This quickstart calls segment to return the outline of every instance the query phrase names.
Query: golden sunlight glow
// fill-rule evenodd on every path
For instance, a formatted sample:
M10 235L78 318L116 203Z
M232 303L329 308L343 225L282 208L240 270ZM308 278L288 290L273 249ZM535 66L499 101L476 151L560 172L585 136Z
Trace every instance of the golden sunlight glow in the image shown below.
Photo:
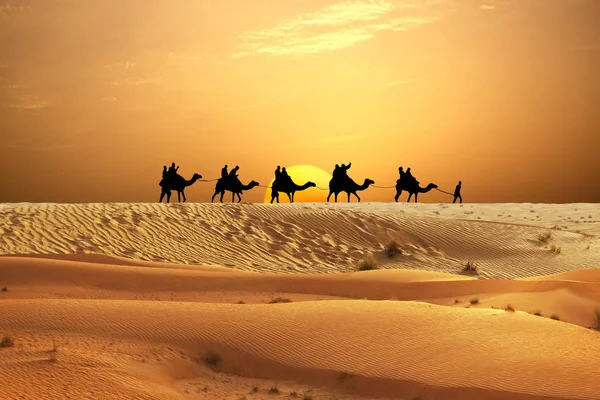
M300 186L310 181L315 183L318 187L326 189L332 176L322 169L311 165L299 165L285 168L295 184ZM329 191L321 190L315 187L312 187L305 190L296 192L294 199L295 202L324 202ZM271 199L271 189L265 189L264 202L268 203ZM290 201L286 194L280 192L279 197L279 201L283 203ZM274 179L269 182L268 187L272 186Z

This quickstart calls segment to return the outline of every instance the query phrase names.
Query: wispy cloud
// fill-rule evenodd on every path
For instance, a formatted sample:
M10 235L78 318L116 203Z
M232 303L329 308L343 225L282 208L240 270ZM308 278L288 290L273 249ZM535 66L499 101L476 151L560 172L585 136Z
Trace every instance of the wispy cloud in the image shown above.
M439 20L435 15L419 16L412 14L416 11L421 12L443 2L443 0L432 0L418 4L414 3L381 0L344 1L311 13L303 14L291 19L284 20L274 27L265 29L244 32L240 38L241 43L234 57L239 58L263 54L280 56L285 55L295 55L302 56L343 49L374 38L379 32L388 31L401 31L415 28Z
M5 16L5 17L18 12L24 12L28 11L29 12L32 10L30 6L21 5L17 5L9 2L4 2L6 3L0 4L0 16Z
M46 108L50 105L48 101L38 96L28 95L22 95L17 98L17 102L10 105L11 108L15 108L25 110L37 110Z
M103 102L112 103L116 102L117 100L117 98L113 96L106 96L101 99Z
M495 9L495 5L491 4L484 4L480 6L481 9L485 11L490 11Z
M156 84L162 79L159 77L155 77L143 78L137 77L139 78L127 78L119 80L113 81L110 84L113 86L139 86L151 84Z
M131 59L124 62L116 63L109 64L105 65L105 68L111 70L130 70L136 67L135 59L133 56Z
M387 82L375 85L374 88L385 88L404 85L416 82L421 81L421 78L415 78L411 79L399 80Z
M357 134L353 135L332 136L328 137L320 137L319 142L326 144L343 142L361 140L359 139L363 139L367 136L365 135L360 135Z

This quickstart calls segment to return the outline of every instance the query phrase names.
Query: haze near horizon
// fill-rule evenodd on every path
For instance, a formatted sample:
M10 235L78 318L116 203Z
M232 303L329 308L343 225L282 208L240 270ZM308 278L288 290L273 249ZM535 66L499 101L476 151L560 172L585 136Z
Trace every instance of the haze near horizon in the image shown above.
M0 153L3 167L0 202L157 202L162 166L175 162L186 179L196 172L206 179L218 178L222 165L240 166L240 180L269 184L276 166L313 165L330 173L335 164L353 162L349 174L358 183L369 177L383 187L396 183L398 166L410 167L423 186L431 182L450 192L461 179L465 202L600 202L600 188L594 178L600 171L597 159L600 148L600 78L600 29L600 2L592 0L552 1L526 0L332 1L328 0L252 1L105 1L11 0L0 3ZM210 201L214 183L197 183L185 191L189 202ZM371 188L361 193L362 201L393 201L394 190ZM419 197L419 202L449 202L452 198L436 191ZM264 189L257 188L244 194L244 201L263 202Z

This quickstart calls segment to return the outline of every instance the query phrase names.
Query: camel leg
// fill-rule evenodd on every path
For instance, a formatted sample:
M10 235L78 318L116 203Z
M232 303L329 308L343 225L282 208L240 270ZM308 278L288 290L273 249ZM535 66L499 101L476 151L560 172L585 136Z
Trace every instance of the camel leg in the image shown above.
M334 196L334 201L337 202L338 193L336 192Z
M220 194L220 202L223 203L223 198L225 191L221 191Z
M418 193L419 192L415 193L415 203L419 202L418 201Z
M294 202L294 198L295 192L292 192L291 195L291 202L293 203Z
M361 200L359 196L358 196L356 192L353 192L353 193L356 197L359 203Z
M351 202L351 197L350 199L351 193L349 192L347 193L348 201L349 202Z
M327 197L327 201L328 203L332 194L332 192L330 191Z
M232 203L236 202L235 201L235 192L232 192Z
M166 193L163 189L161 192L159 203L162 203L162 201L165 196Z
M168 203L170 202L171 192L172 191L168 191L167 194L167 198L166 202Z
M212 197L211 199L211 203L214 202L214 199L218 192L215 192Z
M394 198L396 203L397 202L398 202L399 197L400 198L402 191L400 190L399 192L398 190Z
M290 193L286 193L287 196L291 204L293 201L293 195L290 195Z
M242 199L240 193L237 193L238 199L238 203L240 203Z
M182 190L181 193L183 198L183 202L186 202L186 198L184 190Z
M409 192L409 196L407 200L408 204L409 203L411 199L413 194Z

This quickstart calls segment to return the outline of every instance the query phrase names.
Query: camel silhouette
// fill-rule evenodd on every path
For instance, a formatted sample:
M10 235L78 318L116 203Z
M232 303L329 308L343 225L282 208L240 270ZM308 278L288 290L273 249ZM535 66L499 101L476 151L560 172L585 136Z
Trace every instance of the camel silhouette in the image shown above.
M223 202L223 197L226 190L232 192L232 202L236 201L235 200L235 196L238 195L238 203L241 202L241 193L246 190L249 190L259 185L259 183L255 181L251 181L248 185L244 185L237 180L233 182L229 181L229 179L225 180L222 178L217 181L215 188L215 192L211 198L211 202L213 202L216 195L220 193L220 202Z
M271 204L275 199L279 204L279 192L285 193L288 197L291 203L295 202L294 201L294 195L296 191L302 191L308 188L312 187L316 187L315 183L310 181L301 186L297 185L291 180L287 182L285 181L279 183L277 179L272 183Z
M169 203L171 195L171 190L177 191L178 195L178 201L181 202L181 198L183 195L183 202L186 202L186 197L184 191L186 187L190 186L195 183L198 179L202 179L202 176L196 173L195 173L190 180L185 180L182 176L178 174L171 178L167 179L163 179L158 185L162 188L159 202L162 202L163 198L167 196L166 202Z
M415 197L415 203L419 202L418 201L418 193L427 193L433 189L437 189L438 187L436 184L430 183L427 187L423 188L414 182L407 184L403 182L399 179L396 184L396 191L395 200L397 203L400 196L403 190L408 192L409 196L407 202L410 202L413 193Z
M368 188L370 185L376 183L372 180L367 178L362 185L359 185L350 178L348 176L344 181L336 182L335 179L330 180L329 185L330 192L327 198L327 203L333 193L335 202L337 202L337 197L340 192L346 192L348 196L348 202L350 202L350 195L353 193L360 203L360 198L356 192L358 191L362 191Z

